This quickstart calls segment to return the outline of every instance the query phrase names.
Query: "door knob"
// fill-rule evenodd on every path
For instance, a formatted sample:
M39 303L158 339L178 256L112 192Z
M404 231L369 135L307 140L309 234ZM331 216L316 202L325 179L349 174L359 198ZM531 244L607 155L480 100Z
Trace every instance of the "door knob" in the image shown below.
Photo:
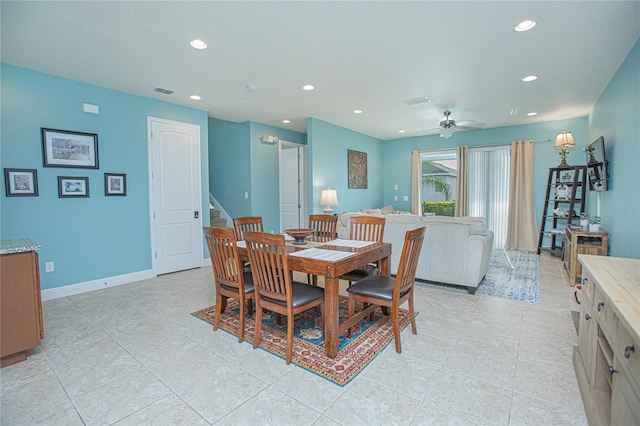
M199 211L194 211L194 217L195 219L199 218Z

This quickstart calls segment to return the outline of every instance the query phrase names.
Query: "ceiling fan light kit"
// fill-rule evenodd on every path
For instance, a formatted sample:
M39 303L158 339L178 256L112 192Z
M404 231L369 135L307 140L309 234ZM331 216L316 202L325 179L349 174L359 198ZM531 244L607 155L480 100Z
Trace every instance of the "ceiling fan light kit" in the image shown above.
M476 130L482 129L485 125L483 123L479 123L472 120L463 121L457 124L455 120L449 118L451 114L451 111L445 109L444 113L445 119L439 122L439 127L437 128L425 130L415 133L422 133L437 130L440 132L440 137L449 138L457 131L461 131Z

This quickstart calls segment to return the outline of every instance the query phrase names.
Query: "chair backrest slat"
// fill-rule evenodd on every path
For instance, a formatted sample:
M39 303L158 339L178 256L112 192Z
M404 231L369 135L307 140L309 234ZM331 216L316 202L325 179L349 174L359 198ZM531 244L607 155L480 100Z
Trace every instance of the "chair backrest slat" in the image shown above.
M237 241L244 240L244 236L245 232L252 231L264 232L262 217L256 216L246 216L248 217L233 218L234 229Z
M398 267L394 292L394 298L398 297L414 285L416 271L420 253L423 243L425 231L425 227L421 227L413 230L407 231L405 236L405 240Z
M316 215L309 215L309 228L314 230L314 236L319 239L327 241L334 240L337 236L336 230L338 217L337 216L322 214Z
M385 217L357 215L350 218L350 239L355 240L368 241L383 242L385 222Z
M262 298L266 297L277 300L285 301L289 304L292 304L291 278L288 265L284 236L255 231L247 231L244 235L251 265L255 288Z

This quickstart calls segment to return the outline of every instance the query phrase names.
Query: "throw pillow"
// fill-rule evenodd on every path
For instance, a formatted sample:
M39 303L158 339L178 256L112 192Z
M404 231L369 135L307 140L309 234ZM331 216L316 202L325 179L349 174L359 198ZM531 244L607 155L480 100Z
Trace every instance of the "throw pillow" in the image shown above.
M394 211L393 206L389 205L379 209L381 210L381 214L386 215L394 213Z

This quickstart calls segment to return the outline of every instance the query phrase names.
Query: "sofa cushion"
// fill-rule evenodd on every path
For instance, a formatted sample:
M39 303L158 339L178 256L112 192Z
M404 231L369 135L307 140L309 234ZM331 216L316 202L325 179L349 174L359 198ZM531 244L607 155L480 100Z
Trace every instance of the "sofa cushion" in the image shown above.
M388 206L384 206L384 207L379 210L381 210L381 214L385 215L392 214L394 211L393 206L389 205Z
M381 209L361 209L359 212L363 214L370 215L379 215L383 214L381 211Z

